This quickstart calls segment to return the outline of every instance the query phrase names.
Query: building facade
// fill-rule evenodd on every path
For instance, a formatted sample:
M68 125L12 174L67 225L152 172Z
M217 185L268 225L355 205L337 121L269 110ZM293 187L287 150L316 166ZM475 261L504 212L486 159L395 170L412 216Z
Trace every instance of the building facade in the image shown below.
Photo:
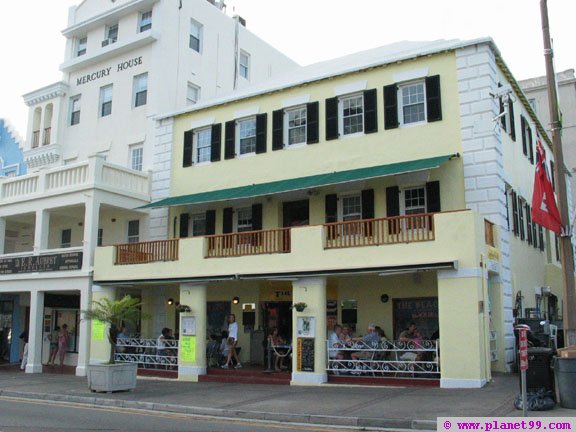
M28 175L2 180L0 186L0 250L1 258L0 293L17 293L21 327L30 329L30 356L26 372L40 372L48 356L48 336L55 327L67 323L70 333L68 364L77 366L76 374L85 375L90 341L87 324L80 319L80 310L88 308L92 298L93 253L97 245L140 241L148 239L151 218L137 208L150 202L152 196L165 189L163 173L151 174L154 164L165 162L162 155L153 156L154 116L160 113L185 107L207 97L214 97L262 80L296 65L291 60L248 31L242 18L226 16L224 3L204 0L120 0L109 2L86 0L70 9L67 29L62 32L67 41L64 61L61 65L62 80L24 95L24 101L29 107L28 137L23 146ZM163 220L159 211L156 220Z
M206 354L206 340L226 327L222 318L231 311L238 319L242 362L262 363L262 342L275 326L293 345L291 384L321 384L343 368L367 367L371 373L436 376L443 387L480 387L491 379L491 371L508 371L515 360L513 326L516 293L548 285L558 293L560 268L553 255L548 231L530 221L536 133L540 133L550 161L552 157L547 136L492 40L400 43L301 68L292 73L189 108L158 116L155 150L171 159L168 196L149 205L151 221L157 208L170 209L162 240L97 248L94 278L102 296L113 298L131 290L142 297L147 312L160 313L172 328L187 328L180 336L179 378L196 381L211 370ZM370 324L381 326L389 341L372 352L370 361L339 362L325 340L337 321L363 335ZM398 344L402 330L413 320L428 341L417 347ZM93 362L107 359L106 344L93 340L91 354ZM153 338L154 322L142 321L142 334ZM421 351L409 362L399 355L409 350ZM188 306L183 316L166 299ZM291 307L304 302L303 312Z

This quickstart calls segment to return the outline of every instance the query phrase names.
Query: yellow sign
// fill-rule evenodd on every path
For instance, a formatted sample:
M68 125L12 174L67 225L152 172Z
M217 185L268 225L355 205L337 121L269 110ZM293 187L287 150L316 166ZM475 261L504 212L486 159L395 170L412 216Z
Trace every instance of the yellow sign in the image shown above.
M180 359L185 362L195 363L196 359L196 336L181 336L180 341L180 348L179 346L180 354Z
M105 332L105 323L102 321L97 320L93 320L92 323L92 340L96 341L100 341L104 340Z

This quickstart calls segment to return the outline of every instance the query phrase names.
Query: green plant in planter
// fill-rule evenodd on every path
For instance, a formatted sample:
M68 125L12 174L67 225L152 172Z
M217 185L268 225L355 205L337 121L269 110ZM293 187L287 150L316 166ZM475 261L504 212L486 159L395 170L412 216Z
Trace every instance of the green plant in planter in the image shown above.
M306 309L307 305L306 303L302 302L297 302L292 305L292 308L296 309L298 312L302 312Z
M97 301L93 301L91 309L82 311L85 320L96 320L101 321L109 325L107 337L111 347L109 363L114 365L114 354L116 350L116 346L117 336L122 326L129 323L135 324L140 319L145 319L149 317L142 314L141 309L142 303L140 299L131 297L129 294L118 300L111 300L107 298Z

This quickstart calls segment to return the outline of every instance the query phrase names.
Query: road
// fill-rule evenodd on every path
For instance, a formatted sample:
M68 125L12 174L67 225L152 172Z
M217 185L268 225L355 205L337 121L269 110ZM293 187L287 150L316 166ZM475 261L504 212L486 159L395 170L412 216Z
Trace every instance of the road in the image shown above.
M0 397L0 432L49 432L54 431L63 432L67 431L82 432L124 431L131 432L212 432L256 432L333 431L333 428L324 428L312 425L295 425L231 420L212 418L202 418L171 413L151 412L117 409L105 407L97 408L67 403L24 400ZM342 431L353 429L338 429Z

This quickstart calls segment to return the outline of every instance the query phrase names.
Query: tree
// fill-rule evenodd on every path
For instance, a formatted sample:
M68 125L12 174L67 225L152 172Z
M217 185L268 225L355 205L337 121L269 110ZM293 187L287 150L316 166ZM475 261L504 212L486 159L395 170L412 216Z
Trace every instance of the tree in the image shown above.
M107 337L111 347L109 363L114 365L114 354L116 350L116 346L117 336L122 326L129 323L135 324L140 319L147 318L141 314L141 307L142 303L140 299L131 297L130 294L119 300L111 300L107 298L97 301L93 301L91 309L83 311L85 320L96 320L101 321L109 325Z

